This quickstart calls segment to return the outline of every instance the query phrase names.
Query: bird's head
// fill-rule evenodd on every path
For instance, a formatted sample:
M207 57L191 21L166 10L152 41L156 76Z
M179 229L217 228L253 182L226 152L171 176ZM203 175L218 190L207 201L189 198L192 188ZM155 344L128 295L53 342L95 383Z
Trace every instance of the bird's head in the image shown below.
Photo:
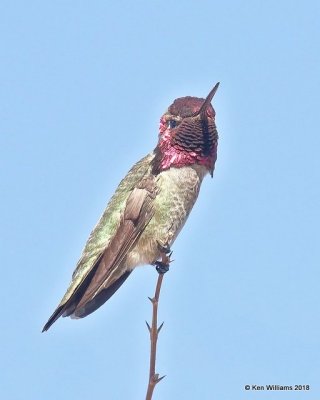
M159 172L166 169L173 167L177 168L189 165L196 164L205 166L212 175L217 155L217 151L218 135L215 123L215 112L211 104L212 99L218 89L219 83L217 83L205 99L189 96L176 99L169 107L167 111L160 119L159 136L158 144L155 150L156 155L155 160L155 167Z

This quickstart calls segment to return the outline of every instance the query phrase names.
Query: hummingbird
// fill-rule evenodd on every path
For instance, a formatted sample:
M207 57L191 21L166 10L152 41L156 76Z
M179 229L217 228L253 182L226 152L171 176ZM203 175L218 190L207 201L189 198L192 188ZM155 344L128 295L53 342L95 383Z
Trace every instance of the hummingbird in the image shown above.
M71 282L63 298L43 328L46 332L59 317L83 318L95 311L113 295L129 276L135 267L145 264L155 265L159 274L168 271L168 266L160 260L163 254L170 253L171 246L185 223L197 199L202 181L205 175L209 173L212 178L217 156L218 134L215 122L215 112L211 102L219 86L218 82L205 99L188 96L175 99L160 119L158 142L154 150L135 164L120 183L97 224L91 233L73 273Z

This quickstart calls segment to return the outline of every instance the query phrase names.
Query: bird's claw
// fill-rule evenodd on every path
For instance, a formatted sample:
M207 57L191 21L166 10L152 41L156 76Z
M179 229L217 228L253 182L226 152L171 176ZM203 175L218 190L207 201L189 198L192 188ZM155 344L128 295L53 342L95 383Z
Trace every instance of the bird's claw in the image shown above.
M160 251L161 259L161 261L155 261L154 264L158 273L161 274L168 272L170 263L171 262L170 258L172 254L172 252L168 243L163 244L158 241L157 242L158 250Z

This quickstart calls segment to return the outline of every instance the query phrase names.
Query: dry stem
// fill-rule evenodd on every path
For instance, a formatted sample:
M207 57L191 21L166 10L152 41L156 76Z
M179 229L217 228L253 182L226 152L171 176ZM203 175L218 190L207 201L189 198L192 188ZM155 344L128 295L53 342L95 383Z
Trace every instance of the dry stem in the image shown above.
M159 273L156 286L155 293L153 298L148 297L152 304L152 321L151 328L147 321L146 323L150 334L150 358L149 375L149 379L146 397L146 400L151 400L153 393L155 387L157 383L161 381L165 376L159 377L159 374L155 372L157 345L158 335L163 325L163 322L158 328L158 305L161 287L164 275L164 274ZM162 257L162 262L169 266L170 259L165 253Z

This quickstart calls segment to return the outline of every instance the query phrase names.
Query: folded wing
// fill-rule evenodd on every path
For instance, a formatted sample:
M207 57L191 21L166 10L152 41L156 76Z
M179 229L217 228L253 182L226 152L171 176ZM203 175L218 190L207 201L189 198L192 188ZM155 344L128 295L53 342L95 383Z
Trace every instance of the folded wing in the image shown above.
M128 174L120 184L105 213L106 214L110 205L117 200L117 196L124 198L123 205L118 211L119 215L110 239L107 234L110 230L104 234L105 225L110 222L111 216L104 221L104 215L95 229L92 233L84 250L83 254L73 275L73 279L64 297L57 308L44 326L43 331L48 330L53 323L61 316L73 316L77 318L82 318L94 311L113 295L131 273L126 266L125 260L127 255L132 249L154 214L153 201L158 191L153 177L144 166L146 160L142 159ZM126 187L130 178L132 182L131 190L125 196L122 189ZM93 245L96 235L101 235L98 245ZM105 246L101 246L102 237L107 237ZM132 177L136 175L137 169L140 173L138 181Z

